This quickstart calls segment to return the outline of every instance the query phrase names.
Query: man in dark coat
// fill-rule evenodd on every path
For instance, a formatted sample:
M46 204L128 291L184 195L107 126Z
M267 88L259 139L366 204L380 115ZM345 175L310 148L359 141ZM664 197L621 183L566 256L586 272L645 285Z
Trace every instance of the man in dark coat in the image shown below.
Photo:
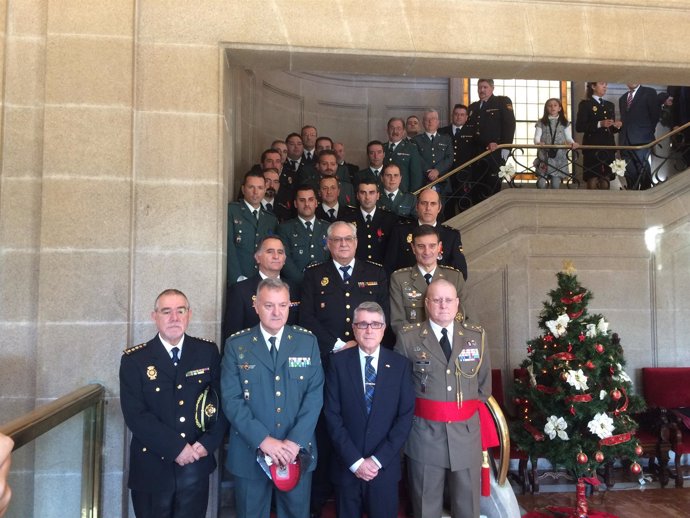
M120 399L124 419L132 434L128 486L131 490L132 501L136 518L205 517L209 491L209 476L216 466L214 451L218 448L227 429L227 422L218 403L220 388L220 357L217 346L211 342L185 334L191 315L191 309L187 298L180 290L167 289L156 298L152 316L159 333L151 340L125 350L120 365Z

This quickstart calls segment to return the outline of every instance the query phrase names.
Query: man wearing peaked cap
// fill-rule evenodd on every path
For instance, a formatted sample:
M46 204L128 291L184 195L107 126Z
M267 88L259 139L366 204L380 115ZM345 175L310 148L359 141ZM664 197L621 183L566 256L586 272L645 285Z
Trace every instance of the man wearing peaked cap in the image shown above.
M137 518L205 517L209 491L209 476L216 466L214 451L218 448L227 429L227 422L217 400L220 389L220 358L217 346L213 343L189 336L185 333L191 317L191 310L187 297L179 290L167 289L156 298L152 316L159 333L149 342L127 349L122 356L120 368L120 400L125 421L132 434L128 486L131 490L132 503Z

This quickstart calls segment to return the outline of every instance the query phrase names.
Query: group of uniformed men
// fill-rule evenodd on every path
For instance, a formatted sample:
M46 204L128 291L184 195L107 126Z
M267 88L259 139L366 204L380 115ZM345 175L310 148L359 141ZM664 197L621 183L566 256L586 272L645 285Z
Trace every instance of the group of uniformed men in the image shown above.
M131 433L129 485L136 517L205 517L209 473L216 467L212 456L230 425L226 468L234 475L237 516L269 517L272 495L278 518L318 516L334 485L338 516L397 517L397 489L401 474L400 452L404 447L408 476L408 493L415 518L442 516L444 479L448 482L451 516L478 518L482 454L494 441L483 404L490 395L491 371L483 328L466 321L460 303L468 273L459 231L441 224L442 190L425 189L415 198L409 192L445 173L435 153L452 151L447 139L437 138L438 114L428 110L423 121L431 142L416 143L405 138L405 122L395 118L388 122L390 143L369 143L370 170L359 171L338 160L338 145L321 138L326 147L317 153L319 140L314 127L289 135L282 147L278 141L263 154L260 167L245 174L240 201L231 203L228 212L228 289L224 327L225 345L222 360L215 345L185 334L192 313L187 297L177 290L165 290L155 301L152 317L159 332L151 341L125 350L120 369L122 411ZM298 483L283 491L279 479L293 473L295 464L301 472ZM499 118L498 109L475 120ZM416 175L417 161L422 161L422 176ZM316 159L313 170L305 166Z

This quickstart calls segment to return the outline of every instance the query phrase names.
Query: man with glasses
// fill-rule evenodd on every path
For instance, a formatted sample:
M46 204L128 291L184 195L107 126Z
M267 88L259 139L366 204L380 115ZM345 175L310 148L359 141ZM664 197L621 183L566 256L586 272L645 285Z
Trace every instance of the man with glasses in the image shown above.
M186 331L192 314L187 297L179 290L167 289L157 297L151 316L159 332L152 340L125 350L121 360L120 373L120 401L125 421L132 434L128 486L131 490L133 508L137 518L205 517L209 491L209 476L216 466L214 452L219 446L227 429L227 422L218 403L220 388L220 355L214 343L187 335Z
M428 285L434 280L443 278L452 283L459 294L465 283L461 272L454 268L438 264L438 257L441 244L438 230L432 226L424 224L413 229L411 246L416 260L415 266L403 268L393 273L390 278L391 325L397 336L405 325L426 321L426 315L424 299Z
M442 516L444 482L448 481L452 518L478 518L480 514L480 492L483 467L489 468L485 449L498 443L496 431L485 403L491 395L491 370L484 330L479 326L467 324L458 312L460 302L455 286L445 279L431 281L427 289L425 307L428 318L425 322L406 326L398 337L396 351L408 358L412 363L416 395L415 418L405 449L407 460L414 518L438 518Z
M331 360L327 375L324 411L335 454L333 460L332 479L336 487L336 512L339 517L361 517L365 512L369 518L386 518L397 516L398 504L398 483L401 477L401 465L400 452L411 428L415 401L409 360L380 346L386 325L383 309L374 302L363 302L354 311L353 331L357 346L335 355Z
M354 318L354 310L360 303L370 301L377 302L387 312L389 308L388 293L388 280L383 268L367 261L355 259L355 254L357 247L356 227L351 223L341 221L330 224L327 233L327 244L331 259L309 268L305 271L300 308L300 324L314 333L317 337L324 366L328 364L330 354L356 346L352 325ZM331 444L326 428L325 420L321 417L317 426L317 442L320 454L320 460L312 490L312 516L319 516L323 505L330 495L329 472Z
M272 493L275 499L278 518L307 518L309 511L309 497L312 474L317 462L314 430L322 405L324 377L316 339L311 333L299 327L286 325L290 302L289 288L283 281L268 278L262 281L257 288L255 306L260 321L259 325L235 334L226 341L222 365L222 395L223 407L231 424L226 467L235 477L234 491L237 516L245 518L264 518L269 516ZM313 461L307 466L299 466L301 474L295 487L288 491L276 491L257 461L257 455L270 457L271 462L279 466L287 466L298 459L305 463L301 450L312 453Z

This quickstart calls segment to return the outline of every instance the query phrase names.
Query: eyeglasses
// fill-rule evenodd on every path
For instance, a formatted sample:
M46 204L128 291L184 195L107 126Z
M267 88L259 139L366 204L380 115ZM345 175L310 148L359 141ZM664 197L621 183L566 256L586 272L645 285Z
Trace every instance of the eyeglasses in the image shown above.
M352 324L354 328L361 329L359 330L364 330L368 328L369 327L371 327L371 329L378 330L382 329L385 325L385 323L381 322L356 322Z
M338 244L342 243L351 244L355 241L356 238L352 236L348 236L346 237L332 237L328 238L328 240L334 243Z
M425 300L427 300L431 303L438 306L442 304L449 305L456 301L458 299L456 298L434 298L430 299L428 298Z
M185 307L180 307L175 309L169 308L164 308L160 310L156 310L156 312L161 314L166 317L172 316L173 312L179 316L183 316L187 314L189 312L189 308Z

